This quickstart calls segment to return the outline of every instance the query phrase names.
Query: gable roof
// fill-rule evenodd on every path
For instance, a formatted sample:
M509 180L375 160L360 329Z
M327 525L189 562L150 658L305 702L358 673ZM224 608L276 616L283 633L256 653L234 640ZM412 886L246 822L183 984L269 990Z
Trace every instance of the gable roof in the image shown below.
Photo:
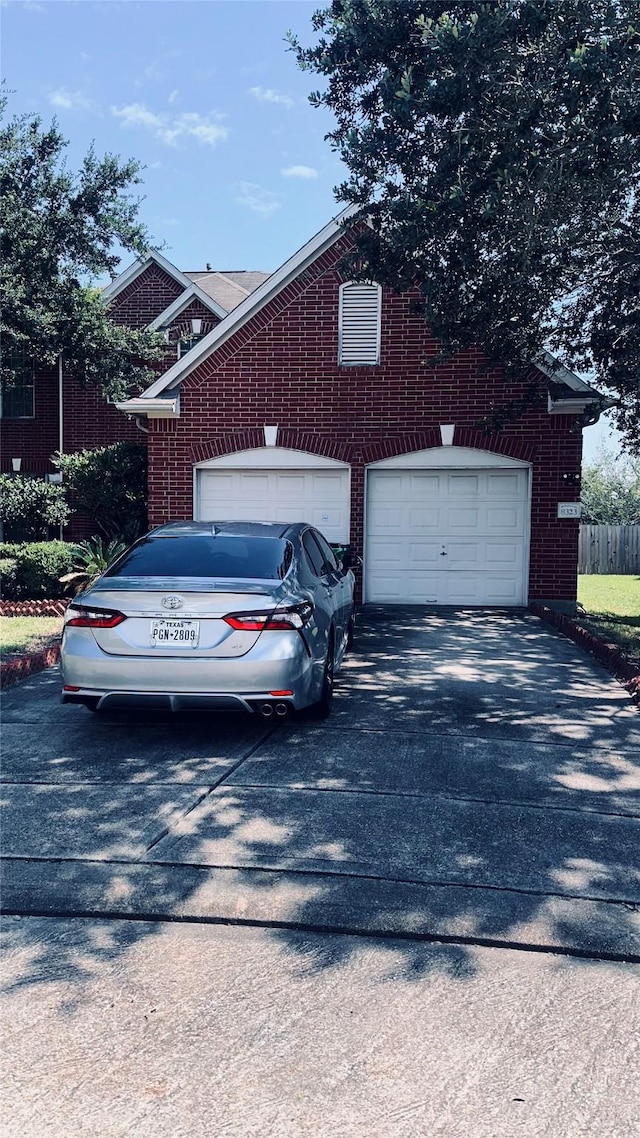
M206 270L208 271L192 271L184 274L201 289L211 297L228 312L237 307L245 298L265 281L272 274L256 271L231 271L227 272Z
M183 380L245 324L319 256L334 244L344 232L343 222L358 212L358 206L350 205L343 210L271 275L254 272L192 272L188 275L201 290L206 287L212 293L220 288L227 288L226 298L233 300L238 291L245 293L244 298L235 304L217 326L138 397L115 405L122 411L139 415L152 410L161 415L161 406L172 407L172 417L179 413L179 386ZM549 410L566 411L565 403L573 402L575 410L584 410L587 404L603 407L603 398L600 393L568 369L549 352L544 351L535 362L535 366L566 394L566 399L550 395Z
M356 211L356 206L348 206L251 293L193 348L157 380L139 397L116 405L122 411L138 414L144 413L144 407L147 400L155 400L165 392L177 388L184 378L228 339L319 256L334 244L343 233L342 222Z
M136 260L130 265L102 291L102 299L112 303L122 291L133 283L154 263L181 286L184 291L150 326L154 329L167 322L166 314L177 304L176 316L192 299L197 299L220 319L226 315L229 309L218 301L208 292L204 290L157 251L152 249L145 258ZM189 296L185 299L183 294L189 290Z

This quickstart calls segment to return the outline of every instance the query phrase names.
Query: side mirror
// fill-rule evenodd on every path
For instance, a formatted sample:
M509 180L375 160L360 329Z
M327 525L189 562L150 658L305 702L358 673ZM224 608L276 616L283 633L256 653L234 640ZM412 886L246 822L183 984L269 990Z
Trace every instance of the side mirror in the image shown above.
M351 550L347 548L342 558L342 565L345 570L354 569L360 569L363 564L362 558Z

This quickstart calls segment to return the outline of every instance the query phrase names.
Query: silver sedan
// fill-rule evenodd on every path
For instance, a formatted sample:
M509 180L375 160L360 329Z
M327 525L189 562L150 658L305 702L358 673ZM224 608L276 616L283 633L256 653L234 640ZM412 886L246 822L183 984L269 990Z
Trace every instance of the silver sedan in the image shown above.
M174 522L159 527L136 542L66 610L61 657L64 702L82 703L93 710L141 706L176 710L201 707L240 708L267 716L285 716L290 710L308 708L322 718L331 712L334 675L352 642L355 616L353 567L360 560L347 554L339 562L325 538L309 524L242 522Z

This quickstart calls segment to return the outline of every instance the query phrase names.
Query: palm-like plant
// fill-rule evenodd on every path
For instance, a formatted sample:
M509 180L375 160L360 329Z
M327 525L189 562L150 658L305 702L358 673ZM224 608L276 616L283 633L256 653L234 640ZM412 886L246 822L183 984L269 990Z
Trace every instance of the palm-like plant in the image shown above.
M60 582L68 586L70 591L75 595L87 588L124 552L127 547L126 543L118 539L106 540L98 536L81 542L74 546L72 567L71 571L60 578Z

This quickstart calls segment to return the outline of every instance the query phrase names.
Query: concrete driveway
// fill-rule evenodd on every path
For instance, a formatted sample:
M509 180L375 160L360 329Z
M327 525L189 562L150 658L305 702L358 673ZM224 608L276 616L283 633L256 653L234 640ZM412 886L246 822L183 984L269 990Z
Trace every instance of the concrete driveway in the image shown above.
M11 1049L10 1072L21 1097L10 1106L20 1134L216 1134L521 1135L632 1135L638 1107L624 1095L635 1086L633 1067L602 1073L611 1102L599 1108L594 1089L594 1033L583 1026L598 1008L598 1039L634 1056L631 1025L638 1009L634 967L640 962L640 716L623 689L570 642L528 614L369 608L360 620L356 650L338 679L334 714L326 724L198 715L94 717L81 708L59 705L59 678L50 670L9 691L3 701L4 905L11 1023L23 1026ZM86 1067L74 1102L63 1095L68 1070L51 1074L42 1033L30 1020L29 994L48 992L47 1028L75 1048L97 1006L129 1057L141 1023L110 1015L129 983L138 995L160 972L183 1012L164 1021L175 1062L152 1089L122 1099L119 1111L101 1119L94 1064ZM544 1031L557 1014L552 1038L567 1027L569 987L573 993L569 1057L581 1050L575 1008L582 1008L583 1096L564 1117L556 1098L564 1067L549 1067L547 1095L533 1114L519 1109L527 1096L483 1092L470 1072L466 1015L476 1038L475 1071L492 1056L494 1078L514 1054L497 1010L509 989L509 1023L521 1025L517 1076L551 1045ZM202 1095L212 1079L209 1039L201 1073L177 1025L193 1021L204 991L221 1018L217 1064L228 1065L223 1102L213 1122ZM326 1114L329 1087L312 1081L307 1024L319 1000L327 1013L323 1057L350 1087L336 1114ZM240 1073L250 1031L245 998L265 1033L257 1050L260 1078ZM278 1049L280 1017L289 1024L285 1061L299 1068L294 1088L268 1060ZM411 998L435 1000L443 1031L413 1019ZM354 1036L344 1010L351 996L369 1010ZM413 1038L414 1050L402 1075L387 1047L392 1036L399 1054ZM97 1051L107 1069L118 1065L102 1030ZM466 1088L453 1109L449 1080L454 1070ZM428 1094L421 1084L427 1039L432 1061ZM43 1124L44 1102L57 1102L50 1131ZM176 1078L192 1104L176 1108ZM159 1098L167 1108L161 1126L150 1105ZM64 1008L78 1018L70 1038ZM33 1081L34 1055L43 1063L39 1080ZM361 1047L374 1065L363 1072ZM308 1056L301 1071L294 1048Z

